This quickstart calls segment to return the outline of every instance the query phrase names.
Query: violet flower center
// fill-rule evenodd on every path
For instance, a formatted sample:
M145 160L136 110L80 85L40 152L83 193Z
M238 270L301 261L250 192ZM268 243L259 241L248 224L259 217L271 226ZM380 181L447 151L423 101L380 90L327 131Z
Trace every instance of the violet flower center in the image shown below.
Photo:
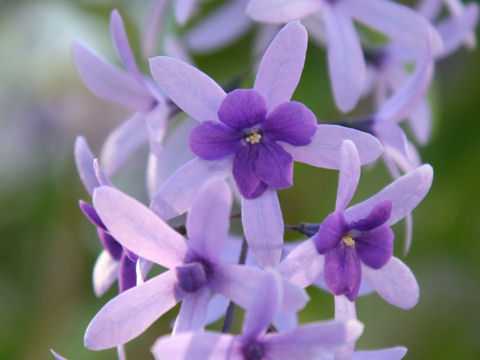
M261 343L254 340L252 340L243 346L242 351L245 360L261 360L263 357L265 353L264 345Z
M207 284L207 275L203 265L198 262L193 262L176 268L178 279L177 286L183 291L187 293L193 293L197 291Z

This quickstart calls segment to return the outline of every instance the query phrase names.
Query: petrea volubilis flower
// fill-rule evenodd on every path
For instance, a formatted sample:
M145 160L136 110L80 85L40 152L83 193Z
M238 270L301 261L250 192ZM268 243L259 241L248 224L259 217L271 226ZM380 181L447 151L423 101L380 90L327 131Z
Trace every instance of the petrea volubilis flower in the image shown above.
M359 38L353 24L353 19L386 35L394 41L400 43L408 48L418 52L422 50L427 36L432 27L424 18L408 7L388 0L256 0L251 0L246 11L253 19L264 22L275 23L281 23L304 18L310 15L310 21L316 17L325 25L327 44L329 71L335 100L338 108L344 112L352 110L356 105L362 93L366 79L366 65ZM441 48L441 39L435 32L433 45L435 53L439 52Z
M187 226L188 241L154 214L151 210L132 198L111 187L101 187L95 190L93 200L95 209L114 237L123 245L143 257L168 269L167 271L119 295L106 304L90 323L85 335L85 347L96 350L104 349L126 343L140 334L163 314L174 306L177 302L183 301L175 325L174 332L202 329L205 324L208 305L213 290L227 297L243 308L248 308L252 306L251 294L256 292L264 271L258 268L229 264L221 262L220 255L228 234L230 209L232 200L229 188L223 181L215 180L206 184L198 194L187 217ZM285 281L283 311L287 313L303 307L308 298L304 292Z
M363 325L355 320L345 322L335 321L314 323L302 326L287 332L275 334L266 334L267 329L281 306L283 296L282 281L272 273L266 272L257 293L254 294L254 306L248 310L241 335L219 334L211 332L194 333L190 332L171 337L161 337L151 349L156 359L189 360L225 360L229 359L242 360L260 360L264 359L285 360L297 359L302 360L312 360L327 356L343 346L356 340L363 330Z
M170 109L167 105L165 96L161 93L153 81L149 81L139 70L129 44L122 18L117 10L113 10L110 17L110 30L115 49L126 71L124 71L108 63L82 43L77 41L73 46L73 57L76 68L86 86L95 94L104 99L122 105L136 112L132 116L111 132L105 141L100 156L101 163L107 175L111 177L117 173L136 150L149 139L156 143L161 142L167 121L170 114Z
M162 89L178 106L195 119L202 122L191 132L190 143L191 149L198 157L182 167L167 180L152 202L151 208L163 218L168 219L183 213L189 209L193 195L198 187L208 179L215 176L226 177L232 173L242 197L242 218L246 239L257 261L263 266L276 266L280 259L283 240L283 220L275 189L285 189L293 184L293 161L297 160L315 166L335 169L339 167L338 155L342 139L353 140L359 149L362 165L374 160L382 153L382 147L375 138L366 133L334 125L317 125L314 114L301 103L289 101L298 83L303 68L308 39L305 28L299 22L292 22L281 30L264 55L255 80L254 89L239 89L227 94L208 76L189 65L175 59L164 57L151 58L152 74Z
M361 281L365 281L382 297L391 304L401 308L411 308L418 302L418 285L411 271L397 258L393 256L393 233L390 227L411 212L425 196L431 186L433 174L431 166L424 165L406 174L370 198L354 206L345 208L353 196L359 180L360 168L357 151L351 142L347 141L343 144L342 166L340 173L335 210L321 224L317 234L293 250L280 265L280 272L287 278L299 286L307 286L314 282L323 268L325 281L330 291L337 295L344 295L352 301L357 297Z
M93 285L96 296L102 296L110 287L114 281L118 279L119 291L122 292L136 285L137 277L136 264L138 259L137 255L125 248L115 240L101 220L96 211L92 206L85 202L80 200L79 205L82 211L92 224L96 226L98 235L103 249L95 264L93 272ZM111 186L110 182L99 166L87 144L83 137L77 137L74 152L77 169L80 177L88 193L93 196L94 189L101 186ZM148 264L143 264L147 266L142 270L147 271Z

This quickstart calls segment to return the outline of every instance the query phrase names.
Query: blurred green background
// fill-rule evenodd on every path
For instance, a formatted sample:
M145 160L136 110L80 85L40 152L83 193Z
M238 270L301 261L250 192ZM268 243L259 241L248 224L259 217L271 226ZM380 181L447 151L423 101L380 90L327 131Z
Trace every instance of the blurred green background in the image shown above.
M100 248L94 229L82 215L77 204L78 198L89 200L77 176L73 160L73 143L76 135L83 134L97 154L107 132L128 115L125 110L96 98L82 84L71 62L70 47L73 39L80 38L110 60L118 63L109 39L108 18L110 10L117 6L123 15L134 50L139 55L139 24L145 15L147 1L4 1L0 3L0 108L0 242L0 359L52 359L48 349L53 348L70 359L114 359L115 351L92 352L83 348L83 334L91 318L117 290L112 288L103 298L95 298L91 284L91 270ZM434 128L431 143L420 150L423 160L434 165L435 176L432 190L414 213L414 238L410 254L405 258L401 255L403 223L395 227L397 240L396 253L414 270L421 289L421 299L416 309L405 311L392 307L375 295L358 299L358 317L367 325L356 349L371 349L402 345L409 348L408 359L480 359L480 108L480 51L470 52L463 50L439 63L430 96L434 110ZM286 224L294 224L303 221L318 222L333 209L337 177L335 172L296 164L295 187L279 192ZM294 96L312 109L321 120L337 122L341 117L334 107L327 76L324 51L311 43L302 80ZM200 68L221 83L242 72L248 62L252 36L251 32L238 42L215 54L195 58ZM174 318L176 308L139 338L126 345L127 353L131 359L151 359L149 349L155 338L168 332L168 324ZM302 322L333 318L333 302L330 295L314 289L309 292L313 300L300 315ZM122 189L139 194L143 194L145 152L139 152L117 182ZM382 162L370 169L364 169L356 201L370 196L390 182ZM207 8L215 7L216 2L207 1ZM146 69L146 60L140 60L142 68ZM287 234L288 239L296 238L294 234Z

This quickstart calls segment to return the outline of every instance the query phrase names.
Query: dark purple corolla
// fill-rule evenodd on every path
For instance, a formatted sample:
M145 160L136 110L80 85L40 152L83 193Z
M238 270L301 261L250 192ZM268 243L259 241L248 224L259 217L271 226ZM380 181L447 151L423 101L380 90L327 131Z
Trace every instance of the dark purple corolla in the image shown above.
M345 141L342 147L342 165L340 172L335 211L323 221L317 234L291 251L279 267L281 273L297 285L305 287L313 283L322 271L328 288L336 295L346 295L350 301L356 300L361 281L365 281L388 302L401 308L411 308L417 303L419 295L418 285L410 269L397 258L392 256L393 242L393 233L390 227L410 213L426 195L432 183L433 173L431 165L423 165L401 177L375 195L364 201L346 209L354 194L360 177L360 165L357 151L351 141Z
M136 285L137 278L136 265L138 256L121 245L111 235L93 207L80 199L79 204L82 211L89 220L96 226L98 235L101 243L104 249L96 261L93 273L93 282L95 294L99 296L103 295L110 287L114 281L118 279L119 291L122 292ZM92 195L95 188L104 185L111 186L111 183L103 173L83 137L78 137L75 144L75 159L79 175L87 191Z
M195 154L202 159L209 160L215 160L234 155L233 164L233 176L241 194L246 198L256 198L263 194L269 185L272 189L284 189L293 186L293 157L277 142L285 142L295 146L306 146L311 142L317 128L315 115L303 104L296 102L287 102L279 104L267 114L267 105L260 93L253 89L238 89L228 94L222 102L218 112L219 122L207 121L194 128L190 137L190 147Z

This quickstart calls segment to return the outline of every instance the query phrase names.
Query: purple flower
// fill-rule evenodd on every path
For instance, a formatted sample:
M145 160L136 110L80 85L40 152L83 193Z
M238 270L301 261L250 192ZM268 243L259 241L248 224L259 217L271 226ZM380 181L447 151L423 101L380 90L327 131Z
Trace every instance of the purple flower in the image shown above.
M251 294L256 292L265 271L251 267L221 263L220 255L228 233L230 210L232 199L227 185L222 180L215 180L206 184L196 196L192 208L187 217L187 226L188 241L158 217L149 209L132 198L111 187L100 187L95 190L93 201L96 210L114 237L124 246L130 249L142 257L167 268L165 272L119 295L104 306L91 322L85 334L85 346L90 349L99 350L125 343L139 335L158 318L180 301L183 301L175 324L174 333L182 331L202 329L205 323L208 305L213 290L227 297L243 308L250 308L252 304ZM285 282L285 301L282 305L282 312L291 312L303 307L308 297L296 287Z
M255 257L262 266L276 266L280 259L283 240L283 221L277 195L274 189L286 188L292 185L292 173L293 159L316 166L334 169L339 169L338 157L342 139L353 140L359 149L362 164L375 160L383 150L375 138L365 133L334 125L315 125L315 117L303 104L289 101L299 81L303 67L308 40L305 28L296 21L285 26L270 45L263 58L252 90L236 90L228 95L208 76L191 66L175 59L164 57L151 58L152 74L164 92L185 112L202 123L192 131L190 142L192 151L199 156L176 171L161 187L150 207L164 219L169 219L187 211L198 188L211 177L226 177L232 174L242 195L242 220L246 238Z
M102 251L95 264L93 274L93 282L95 294L99 296L103 295L110 287L114 281L118 279L119 291L122 292L136 285L137 277L136 264L139 257L118 243L101 220L96 211L92 206L85 202L80 200L79 205L82 211L92 224L96 226L99 238L104 250ZM92 196L95 188L103 185L108 186L112 186L110 182L99 166L83 137L77 137L75 144L75 159L79 175L87 191ZM148 264L142 263L144 272L148 271Z
M356 105L362 93L366 78L366 66L359 39L354 27L352 18L384 34L408 48L418 52L422 50L431 25L414 11L403 5L385 0L295 0L286 1L282 0L251 0L246 11L255 20L272 23L281 23L304 18L310 15L309 22L316 21L324 24L326 32L329 69L333 91L336 103L339 109L345 112L352 110ZM441 38L435 32L434 45L435 52L441 51Z
M418 285L411 271L398 259L392 256L393 234L390 227L412 211L427 193L431 185L433 174L432 168L428 165L424 165L401 177L372 197L354 206L345 209L353 196L359 180L360 168L357 151L351 142L346 141L342 148L342 167L340 172L335 211L325 219L316 235L299 246L288 255L279 267L281 273L297 285L305 287L314 282L323 268L325 281L329 289L336 295L346 295L352 302L357 297L361 281L364 280L388 302L402 308L412 308L418 301Z
M287 332L275 334L266 334L267 329L279 309L282 302L282 281L272 273L266 273L258 290L254 295L254 306L248 310L241 335L237 336L210 332L194 333L185 333L172 337L161 337L151 349L156 359L168 358L174 360L218 360L227 359L250 360L273 359L278 360L297 359L308 360L330 355L341 347L354 341L362 333L363 325L355 320L345 322L341 321L319 322L302 326Z
M113 10L110 17L110 30L115 49L126 71L122 70L108 63L82 43L77 41L73 46L73 57L76 68L86 86L95 94L104 99L124 106L134 111L133 115L110 133L103 146L100 157L100 161L108 176L112 176L118 172L134 152L149 139L154 144L161 142L170 110L167 105L165 96L160 92L153 82L146 79L140 72L130 47L121 16L117 10Z

